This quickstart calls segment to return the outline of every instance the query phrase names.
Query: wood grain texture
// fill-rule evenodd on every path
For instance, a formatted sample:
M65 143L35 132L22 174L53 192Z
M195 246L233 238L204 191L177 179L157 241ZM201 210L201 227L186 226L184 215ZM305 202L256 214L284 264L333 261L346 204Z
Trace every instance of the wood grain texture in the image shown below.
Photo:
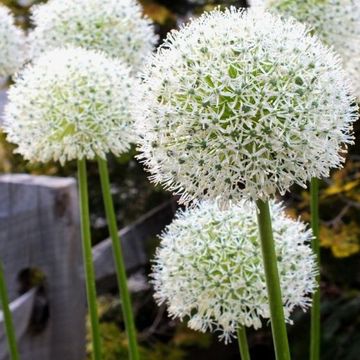
M141 217L135 222L128 226L122 229L119 233L124 253L126 270L130 273L135 271L149 263L148 256L146 252L147 242L161 233L165 226L169 224L172 220L177 207L175 198L155 208ZM93 256L95 265L96 279L101 284L100 289L109 285L109 281L101 281L112 277L115 281L115 267L113 259L111 241L110 239L106 239L93 248Z
M22 360L80 360L84 358L85 340L85 320L86 304L84 286L81 275L82 265L77 193L75 180L51 177L22 175L2 175L0 179L0 255L4 263L5 271L10 299L13 300L19 296L19 285L16 279L22 270L30 268L37 268L44 272L47 280L46 285L46 298L48 299L50 315L44 329L38 333L28 330L20 342L20 351ZM38 299L38 311L41 311L41 304L43 297Z
M15 334L17 341L21 341L23 337L28 329L29 323L33 312L36 289L34 288L15 299L10 305L10 309L12 314L13 323L16 324L16 334ZM5 329L3 313L0 311L0 359L7 359L8 355L8 347Z
M3 262L11 301L17 301L20 287L17 279L20 272L29 268L39 268L46 276L46 296L39 296L34 299L36 311L42 311L41 305L44 299L48 302L50 315L43 330L35 333L31 326L25 331L23 318L21 322L18 317L14 317L15 325L21 331L20 350L22 360L81 360L85 358L85 324L86 302L80 239L78 200L75 179L15 174L0 176L0 255ZM146 253L147 242L160 233L166 225L170 223L177 208L176 201L172 200L143 215L134 223L119 232L125 256L126 268L129 273L134 272L150 262ZM93 252L97 281L108 280L107 285L115 283L115 270L110 238L93 247ZM2 357L0 352L0 360L9 360L6 356Z

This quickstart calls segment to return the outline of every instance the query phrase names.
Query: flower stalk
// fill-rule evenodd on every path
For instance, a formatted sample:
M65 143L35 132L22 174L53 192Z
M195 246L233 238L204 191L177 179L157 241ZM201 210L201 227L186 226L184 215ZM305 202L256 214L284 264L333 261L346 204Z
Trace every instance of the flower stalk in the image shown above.
M237 335L239 347L241 358L241 360L250 360L250 356L245 327L241 326L243 327L239 327L237 331Z
M113 250L113 254L116 267L118 286L119 287L126 330L128 339L130 359L133 360L138 360L139 358L138 343L137 345L136 331L130 294L127 284L127 278L125 264L117 226L113 202L110 190L110 185L107 161L101 158L98 158L98 166L100 175L102 191L105 209Z
M4 272L3 265L0 261L0 298L2 309L6 333L9 352L11 360L19 360L19 355L16 340L16 335L12 319L12 317L9 305L9 300L6 286Z
M277 360L290 360L290 352L289 348L284 315L281 291L275 250L269 206L268 201L257 200L258 213L257 213L261 244L267 288L269 300L271 319L271 324L274 344L276 357Z
M320 360L320 272L316 276L317 288L312 297L311 320L310 350L310 360ZM318 267L320 269L320 255L319 232L319 181L316 177L311 180L311 224L313 233L312 248L315 255Z
M78 176L80 200L81 224L82 240L83 254L85 273L86 288L91 328L93 351L93 360L101 360L102 357L101 352L101 341L98 316L97 311L95 274L92 256L92 250L90 228L89 206L88 201L88 188L87 179L86 159L78 160Z

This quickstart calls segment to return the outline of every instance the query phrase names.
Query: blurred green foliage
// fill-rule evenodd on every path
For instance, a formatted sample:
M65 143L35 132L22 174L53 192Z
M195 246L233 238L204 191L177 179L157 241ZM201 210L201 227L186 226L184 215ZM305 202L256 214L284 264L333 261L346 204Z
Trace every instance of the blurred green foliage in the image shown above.
M320 236L321 246L330 250L335 257L342 258L358 254L360 250L360 162L354 154L350 154L349 158L343 169L334 172L330 178L322 181L320 191L320 213L321 219ZM310 199L308 190L300 190L291 201L292 208L288 210L289 214L295 217L301 216L304 221L310 222L310 214L309 203Z
M156 331L156 327L149 326L140 336L142 340L140 348L141 358L149 360L181 360L188 359L193 348L199 348L206 349L210 346L211 338L209 334L199 334L189 329L183 325L176 328L171 339L167 343L152 340L153 335L153 331ZM128 353L127 338L123 328L121 313L121 306L118 300L111 296L104 296L99 298L98 305L98 311L103 344L103 356L104 360L128 359ZM91 342L88 340L87 357L90 360L92 353ZM91 335L88 330L88 337ZM90 323L87 324L89 330ZM155 317L154 322L158 321Z

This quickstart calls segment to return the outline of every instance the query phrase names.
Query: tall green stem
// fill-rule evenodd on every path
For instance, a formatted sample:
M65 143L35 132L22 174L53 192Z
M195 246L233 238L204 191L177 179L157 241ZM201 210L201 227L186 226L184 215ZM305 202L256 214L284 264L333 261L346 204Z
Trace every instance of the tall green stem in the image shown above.
M311 224L313 232L314 238L312 242L312 247L315 254L317 258L317 261L319 272L316 279L318 285L318 289L314 292L312 301L311 316L311 328L310 351L310 360L320 360L320 255L319 232L319 183L318 179L314 178L311 181Z
M237 335L240 353L241 355L241 360L250 360L250 356L247 339L245 327L239 327L237 331Z
M139 355L136 332L130 295L127 284L127 278L125 265L116 220L113 202L110 190L110 183L108 169L106 160L99 158L98 163L105 209L110 235L112 242L114 259L116 267L118 285L122 302L123 315L128 338L129 346L130 360L139 360Z
M290 354L287 335L282 299L277 263L277 258L275 250L270 212L268 203L258 199L257 203L258 211L257 213L261 244L266 280L267 289L270 307L271 319L271 324L274 344L276 357L277 360L290 360Z
M86 287L87 297L91 327L93 350L93 360L101 360L102 357L101 352L101 341L98 316L97 314L96 293L95 273L92 256L92 249L90 228L89 207L86 160L78 160L78 176L80 199L81 222L82 240L83 254L85 273Z
M5 280L4 272L2 263L0 261L0 297L2 308L3 316L4 320L8 346L9 351L11 360L19 360L19 355L17 347L15 331L9 306L9 300Z

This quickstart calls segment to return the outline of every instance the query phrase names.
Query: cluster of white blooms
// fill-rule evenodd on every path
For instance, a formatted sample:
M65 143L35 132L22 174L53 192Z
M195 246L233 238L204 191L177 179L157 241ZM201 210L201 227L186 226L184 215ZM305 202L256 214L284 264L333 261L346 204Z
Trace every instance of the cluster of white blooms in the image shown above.
M135 70L139 68L152 52L157 41L152 23L142 15L142 10L139 4L134 0L50 0L48 3L34 7L32 18L35 28L29 35L31 57L36 57L48 50L66 45L78 46L105 52L110 56L122 59Z
M278 189L282 194L294 183L304 186L305 182L312 177L328 176L330 169L341 165L347 144L352 142L352 125L357 116L353 99L349 94L349 86L338 57L318 40L309 35L305 26L293 20L282 20L279 16L266 13L259 7L247 11L232 9L222 12L218 10L205 14L177 32L172 32L147 67L144 74L144 83L137 116L142 139L139 146L141 159L152 174L150 179L181 195L181 201L186 203L196 198L218 198L221 202L236 201L242 198L265 199L272 197Z
M85 158L91 159L96 156L105 157L106 153L111 152L118 155L128 150L131 142L134 141L134 126L130 112L132 99L137 90L138 82L130 77L130 70L120 61L111 59L100 53L80 48L67 48L49 51L38 59L33 65L29 65L17 76L15 85L11 87L8 93L9 102L5 110L5 121L4 126L9 141L18 145L17 152L23 155L26 160L45 162L52 160L58 160L62 163L68 160Z
M4 77L12 75L22 66L25 61L25 37L22 31L15 25L13 17L8 9L0 4L0 73L0 77Z
M336 51L341 55L346 70L353 81L353 85L357 96L360 97L360 2L357 0L260 0L253 0L253 4L258 5L262 4L270 9L274 9L282 14L296 18L299 21L310 25L317 36L327 44L333 46Z
M155 297L159 304L166 303L170 315L181 319L189 318L189 327L202 331L219 331L227 343L232 335L241 326L260 328L262 324L262 319L270 319L270 314L256 213L256 208L253 203L241 201L238 206L232 206L223 211L213 202L205 201L195 208L178 212L177 216L161 236L161 243L156 255L152 276L155 289ZM289 316L296 305L306 309L311 303L310 296L315 290L315 276L317 271L315 258L308 243L313 235L302 222L293 220L287 217L281 204L271 203L271 213L285 316L287 322L291 323Z

